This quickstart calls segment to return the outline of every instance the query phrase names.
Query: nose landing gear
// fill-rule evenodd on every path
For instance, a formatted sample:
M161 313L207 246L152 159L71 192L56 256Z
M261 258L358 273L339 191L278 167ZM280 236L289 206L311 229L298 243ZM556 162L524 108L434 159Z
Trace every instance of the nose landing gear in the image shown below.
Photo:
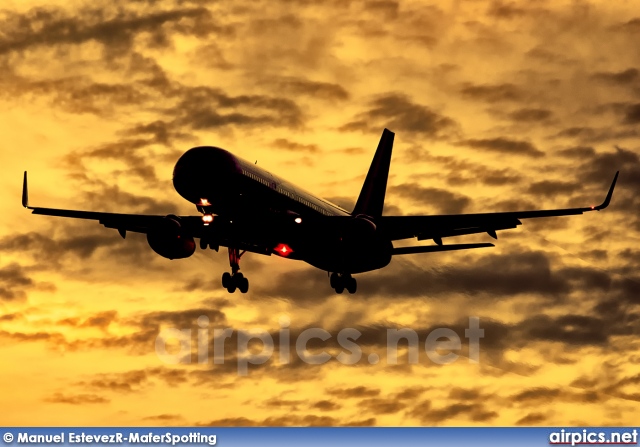
M222 286L230 293L234 293L238 288L241 293L247 293L249 286L248 278L245 278L243 274L238 271L240 270L239 263L241 257L245 252L240 253L238 249L229 247L228 249L229 257L229 261L232 271L231 273L225 272L222 276Z
M340 274L335 272L330 275L330 284L333 289L334 287L335 293L342 294L345 289L351 294L355 293L357 289L357 283L356 279L352 277L350 273Z

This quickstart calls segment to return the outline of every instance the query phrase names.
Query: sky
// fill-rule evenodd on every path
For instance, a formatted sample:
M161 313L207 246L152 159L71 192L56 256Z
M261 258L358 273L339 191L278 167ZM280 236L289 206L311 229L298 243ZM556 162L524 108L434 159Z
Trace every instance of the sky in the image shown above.
M640 250L640 143L640 7L633 1L339 1L276 0L220 2L205 0L114 0L50 2L8 0L0 12L0 336L1 425L330 425L391 426L634 425L640 412ZM128 234L126 239L94 222L31 215L19 205L23 171L28 170L31 205L113 212L194 215L197 211L173 190L172 166L184 151L198 145L220 146L316 194L348 208L353 206L384 126L396 133L385 211L387 215L490 212L600 204L617 169L621 172L611 206L603 212L525 222L519 229L501 232L494 249L399 256L385 269L358 275L358 294L335 295L325 273L298 261L247 253L241 267L251 283L249 294L227 294L219 278L228 268L226 251L199 250L189 259L169 261L153 253L143 235ZM333 360L321 365L279 361L280 347L271 359L239 376L238 333L265 330L277 339L285 321L293 343L306 328L324 328L333 338L309 343L310 351L336 353L338 331L349 327L360 331L361 361L349 366ZM444 366L431 361L423 349L427 335L437 328L450 328L463 340L459 359ZM191 330L192 352L176 364L155 353L157 336L166 329ZM413 364L403 348L395 366L386 357L387 330L409 328L420 336L420 360ZM197 360L197 338L203 336L205 351L214 344L215 329L233 328L222 363ZM484 330L478 363L473 363L464 331L475 316ZM488 235L471 235L451 242L494 242ZM166 346L175 359L182 349L175 336ZM381 360L370 365L370 353Z

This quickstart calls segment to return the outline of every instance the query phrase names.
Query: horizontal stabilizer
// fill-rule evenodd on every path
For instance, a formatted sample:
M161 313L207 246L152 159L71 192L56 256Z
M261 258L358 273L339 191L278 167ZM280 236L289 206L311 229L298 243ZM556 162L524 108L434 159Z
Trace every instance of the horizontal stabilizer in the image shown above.
M399 247L393 249L392 254L397 255L421 253L436 252L459 250L478 248L493 247L495 244L487 243L476 243L474 244L456 244L446 245L424 246Z

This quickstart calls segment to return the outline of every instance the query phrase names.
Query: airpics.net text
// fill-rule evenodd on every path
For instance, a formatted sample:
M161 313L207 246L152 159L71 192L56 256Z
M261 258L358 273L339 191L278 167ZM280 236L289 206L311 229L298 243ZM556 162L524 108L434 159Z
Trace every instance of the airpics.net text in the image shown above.
M162 362L170 364L189 363L208 364L211 360L214 364L237 363L238 375L247 376L250 365L263 365L273 358L277 347L277 360L280 365L292 363L292 347L300 361L309 365L321 365L333 360L345 365L353 365L363 361L372 364L380 363L381 357L375 352L369 352L364 360L361 344L374 350L375 346L384 350L386 365L398 365L399 354L405 355L409 364L419 364L421 344L429 362L440 365L446 365L457 361L463 349L463 342L457 332L450 328L442 327L434 329L425 334L421 331L423 342L418 332L410 328L388 328L381 335L386 343L386 348L368 340L361 340L363 332L355 328L345 328L333 333L318 327L306 328L300 331L292 330L290 318L283 316L279 319L279 331L270 331L260 328L241 330L230 328L211 328L208 316L198 316L196 333L191 329L165 328L159 332L155 344L155 351ZM479 317L468 317L468 327L464 329L464 337L468 342L468 348L464 354L470 363L478 363L480 359L480 339L484 337L484 329L480 328Z

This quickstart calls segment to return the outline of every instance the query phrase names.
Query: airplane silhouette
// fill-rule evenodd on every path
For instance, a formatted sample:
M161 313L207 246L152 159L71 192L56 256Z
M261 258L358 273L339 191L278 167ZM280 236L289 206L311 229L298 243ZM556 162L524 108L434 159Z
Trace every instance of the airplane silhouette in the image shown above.
M392 256L397 255L492 247L492 243L443 244L443 238L469 234L486 233L497 240L497 231L516 228L523 219L556 216L575 215L606 208L610 203L619 172L616 173L604 202L598 206L545 210L468 214L411 216L382 216L394 137L394 133L385 128L353 211L349 212L294 185L223 149L209 146L194 147L179 157L173 172L173 183L177 193L195 205L202 216L151 215L124 214L31 207L28 202L27 172L24 173L22 205L36 214L95 220L106 227L116 229L124 239L127 231L146 234L149 245L159 255L169 259L187 258L195 252L197 237L201 249L227 247L231 272L222 274L222 285L232 294L237 288L243 293L248 292L249 282L240 271L240 258L248 252L300 260L329 273L331 287L339 294L346 290L350 293L356 293L357 281L351 275L383 268L390 263ZM394 247L392 241L410 238L434 241L436 245L403 247Z

